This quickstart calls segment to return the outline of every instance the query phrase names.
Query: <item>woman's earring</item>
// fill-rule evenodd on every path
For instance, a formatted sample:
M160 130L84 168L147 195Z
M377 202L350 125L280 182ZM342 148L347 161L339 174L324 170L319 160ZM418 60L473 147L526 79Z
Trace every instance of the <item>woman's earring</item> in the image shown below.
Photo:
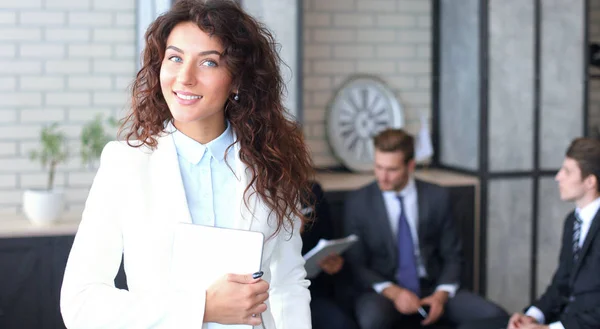
M234 100L237 101L239 101L239 95L237 94L234 95Z

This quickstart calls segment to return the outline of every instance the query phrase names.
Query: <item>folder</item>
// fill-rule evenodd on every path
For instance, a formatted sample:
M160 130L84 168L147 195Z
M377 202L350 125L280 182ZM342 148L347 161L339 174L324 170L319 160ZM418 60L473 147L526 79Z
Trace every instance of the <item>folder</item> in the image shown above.
M307 278L315 278L322 270L318 263L330 254L341 254L356 242L359 240L358 236L352 234L347 237L333 240L321 239L318 242L316 246L309 251L303 256L306 262L305 265L305 269L307 272Z
M171 268L171 280L176 290L205 290L213 283L227 273L243 274L255 273L261 270L264 235L260 232L204 226L187 223L179 223L175 227ZM212 329L220 328L237 329L249 329L253 326L245 325L222 325L214 323L202 326Z

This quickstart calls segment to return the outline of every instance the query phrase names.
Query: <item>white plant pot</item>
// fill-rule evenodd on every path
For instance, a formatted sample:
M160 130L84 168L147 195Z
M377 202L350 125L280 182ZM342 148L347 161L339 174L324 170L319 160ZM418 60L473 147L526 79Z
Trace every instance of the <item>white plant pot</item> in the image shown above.
M23 195L23 210L28 219L35 225L49 225L56 221L62 212L64 205L64 194L62 191L54 190L26 190Z

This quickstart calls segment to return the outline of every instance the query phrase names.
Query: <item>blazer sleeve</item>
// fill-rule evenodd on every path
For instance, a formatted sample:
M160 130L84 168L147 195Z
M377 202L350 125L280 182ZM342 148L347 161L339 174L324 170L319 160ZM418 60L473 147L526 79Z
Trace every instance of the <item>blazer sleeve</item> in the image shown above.
M150 290L143 293L135 293L115 288L114 280L120 266L123 253L123 240L119 221L118 210L126 196L121 194L126 188L127 176L134 170L132 152L119 142L111 142L105 147L101 156L101 163L94 180L86 202L81 222L68 259L63 281L60 304L62 315L68 329L86 328L126 329L169 328L201 328L204 315L205 291L186 291Z
M300 228L302 224L300 220L296 218L294 222L294 226L293 230L289 230L282 229L278 234L274 253L270 262L270 269L271 275L269 297L270 309L278 329L311 329L311 324L310 301L311 299L308 287L310 283L306 278L306 272L304 267L305 261L301 254L302 242L300 235Z
M600 328L600 306L596 306L590 309L583 312L571 313L563 313L560 317L560 321L566 329L593 329Z
M369 252L365 242L368 238L362 223L368 219L363 215L366 209L360 193L356 192L352 192L346 199L344 207L344 228L345 236L352 234L358 235L359 239L345 254L357 282L363 289L372 289L374 284L390 281L368 267ZM360 192L364 192L362 189Z
M462 246L456 226L455 220L453 216L449 192L444 188L440 197L440 204L443 205L441 215L441 222L440 233L441 231L440 250L441 256L443 260L443 266L437 281L437 285L446 284L460 284L461 269L463 265Z
M548 287L544 293L533 305L539 309L544 313L545 319L557 318L562 312L563 307L568 297L569 273L569 269L570 257L572 257L571 246L571 231L568 227L568 224L573 222L567 219L564 225L562 243L559 259L559 266L554 275L550 285Z

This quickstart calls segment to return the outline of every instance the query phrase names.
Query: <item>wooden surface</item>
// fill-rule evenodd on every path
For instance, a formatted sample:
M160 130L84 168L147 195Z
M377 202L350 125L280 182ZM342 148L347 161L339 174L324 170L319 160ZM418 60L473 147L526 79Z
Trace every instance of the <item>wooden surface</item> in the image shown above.
M61 215L61 218L56 222L46 226L38 226L33 224L27 220L24 215L4 215L0 214L0 238L29 237L50 236L73 235L76 233L82 212L68 212ZM374 180L374 174L363 174L332 172L318 172L315 177L321 184L323 188L326 192L333 191L344 191L356 189L369 183ZM473 186L478 187L478 179L475 177L437 169L418 169L415 174L417 178L443 186Z
M32 224L24 215L0 215L0 238L31 237L75 235L80 221L81 213L64 213L56 222L48 225L42 226Z
M373 181L375 178L373 174L361 174L337 172L317 172L316 178L325 191L341 191L357 189ZM477 186L479 181L476 177L438 169L420 169L415 172L416 178L443 186Z

